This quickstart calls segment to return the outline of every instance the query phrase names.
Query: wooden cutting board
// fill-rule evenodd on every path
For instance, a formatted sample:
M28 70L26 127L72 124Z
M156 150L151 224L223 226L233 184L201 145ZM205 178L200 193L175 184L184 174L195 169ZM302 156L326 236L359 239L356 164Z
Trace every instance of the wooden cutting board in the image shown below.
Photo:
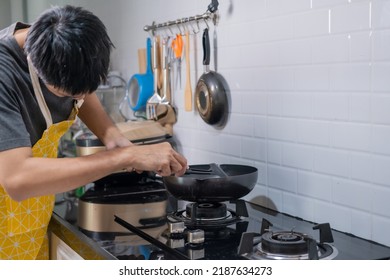
M171 134L159 123L151 120L152 121L132 121L116 123L119 129L130 141L153 138L158 137L163 137Z

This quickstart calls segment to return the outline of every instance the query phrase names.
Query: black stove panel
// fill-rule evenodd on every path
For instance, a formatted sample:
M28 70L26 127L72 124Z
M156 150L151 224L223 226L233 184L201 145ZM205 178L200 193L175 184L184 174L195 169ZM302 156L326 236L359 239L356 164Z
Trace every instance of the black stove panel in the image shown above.
M226 203L227 212L234 216L234 222L222 223L222 226L212 227L204 226L205 220L191 221L191 217L177 219L178 213L183 214L186 210L177 211L168 215L168 221L175 219L182 224L182 228L170 225L157 237L150 239L142 235L148 235L147 229L141 233L140 242L122 242L120 258L126 257L126 250L132 258L157 259L198 259L221 260L244 259L280 259L280 257L271 258L262 256L258 249L262 244L262 234L267 234L269 239L267 246L275 237L278 243L288 242L299 243L297 248L286 259L330 259L355 260L390 259L390 248L386 246L345 233L331 229L331 225L319 225L288 215L284 214L247 202L241 201L232 203ZM103 247L115 254L115 242ZM241 244L244 235L252 243L246 247ZM200 225L204 233L200 233L196 228L196 223ZM188 212L194 210L187 207ZM223 216L219 211L217 216ZM169 232L174 227L175 232ZM276 233L274 238L272 233Z

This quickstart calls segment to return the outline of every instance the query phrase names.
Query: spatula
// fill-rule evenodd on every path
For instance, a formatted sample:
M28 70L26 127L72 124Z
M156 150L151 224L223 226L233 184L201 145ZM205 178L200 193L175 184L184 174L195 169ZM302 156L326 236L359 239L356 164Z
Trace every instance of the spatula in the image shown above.
M148 99L146 107L146 113L147 119L152 120L156 120L157 118L157 107L161 102L161 98L158 92L158 80L159 74L158 76L159 71L158 70L158 59L157 52L158 42L156 38L155 37L153 44L153 62L154 60L153 72L154 84L153 82L154 88L154 92L152 96Z

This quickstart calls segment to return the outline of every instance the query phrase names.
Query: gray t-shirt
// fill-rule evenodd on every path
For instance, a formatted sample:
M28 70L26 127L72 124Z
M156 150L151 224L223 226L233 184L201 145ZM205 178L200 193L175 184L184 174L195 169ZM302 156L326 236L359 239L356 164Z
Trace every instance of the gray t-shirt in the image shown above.
M18 22L5 29L0 31L0 151L6 150L19 147L32 147L41 137L46 127L46 123L35 97L28 68L27 59L23 49L20 48L12 34L17 30L28 27L29 25ZM41 87L44 97L52 116L53 122L56 123L68 119L73 106L74 100L69 97L59 97L50 92L40 80Z

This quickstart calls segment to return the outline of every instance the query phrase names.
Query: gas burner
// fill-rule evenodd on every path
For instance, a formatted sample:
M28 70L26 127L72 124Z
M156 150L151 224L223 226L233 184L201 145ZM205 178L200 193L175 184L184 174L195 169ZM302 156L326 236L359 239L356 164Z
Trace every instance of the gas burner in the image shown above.
M262 242L255 246L254 253L250 255L249 259L270 260L298 260L321 259L333 259L338 255L338 250L333 246L329 244L316 244L313 256L308 248L308 246L303 245L299 246L292 251L286 248L287 250L282 249L280 253L273 253L266 251L268 249L264 249L263 242ZM303 251L303 247L307 247L306 252ZM296 249L301 252L292 253Z
M285 254L290 255L303 254L308 252L307 235L301 233L290 231L283 231L274 233L272 232L267 232L262 235L262 241L260 246L262 251L269 253L276 254Z
M191 220L193 216L196 220L201 220L205 221L207 220L211 221L223 219L227 219L233 215L229 212L227 210L226 204L220 203L200 203L198 204L194 203L190 203L186 205L186 210L181 214L186 218Z
M189 229L196 229L213 230L220 229L240 221L242 216L247 217L247 212L245 204L238 200L231 203L236 204L236 211L228 210L225 203L190 203L186 205L186 210L177 211L173 213L168 215L168 218L175 221L179 221L184 222L185 227Z
M262 221L262 227L260 235L255 233L244 233L241 238L239 249L239 254L251 259L285 260L314 259L334 259L338 254L338 250L333 246L329 244L333 242L333 237L331 233L331 229L329 223L316 225L313 229L320 229L320 243L307 234L292 231L282 231L274 232L269 229L273 225L264 218Z
M333 259L337 254L337 249L328 244L318 244L309 236L302 233L290 231L282 231L280 232L267 232L262 235L262 240L255 248L253 258L258 259L269 259L273 260L282 259L309 259L313 258L317 259ZM314 252L310 251L314 248ZM312 256L311 253L315 253Z

